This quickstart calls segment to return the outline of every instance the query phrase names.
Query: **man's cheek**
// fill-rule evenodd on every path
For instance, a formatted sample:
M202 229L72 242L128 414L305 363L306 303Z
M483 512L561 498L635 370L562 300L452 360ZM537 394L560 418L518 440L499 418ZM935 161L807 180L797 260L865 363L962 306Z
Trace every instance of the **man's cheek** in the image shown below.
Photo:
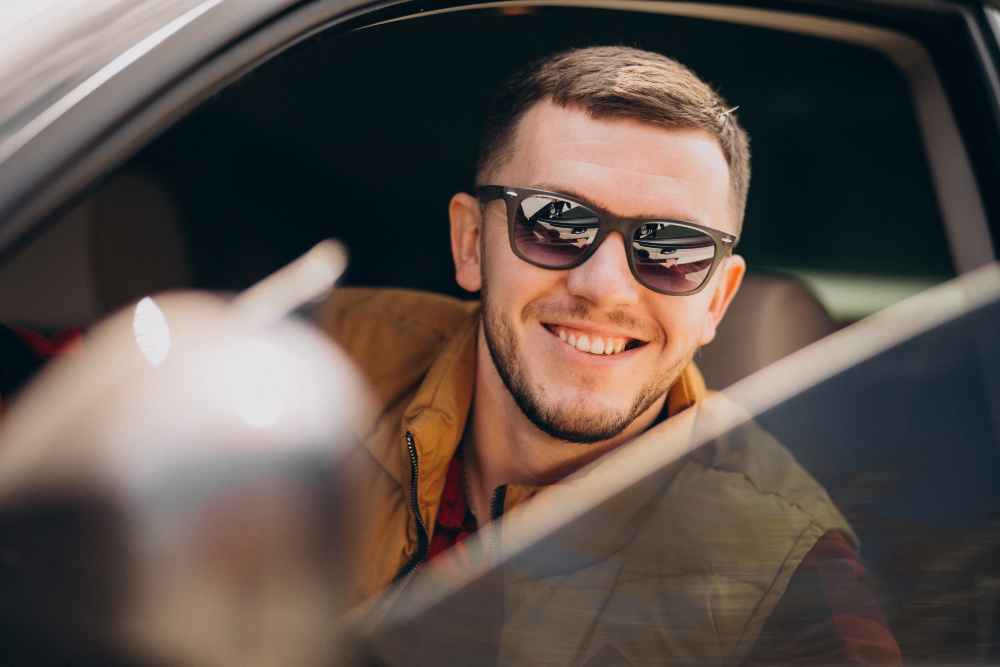
M693 296L673 297L664 297L673 300L653 313L653 317L659 324L665 335L665 347L672 348L679 345L682 349L700 336L705 318L707 314L710 300L702 298L702 293Z

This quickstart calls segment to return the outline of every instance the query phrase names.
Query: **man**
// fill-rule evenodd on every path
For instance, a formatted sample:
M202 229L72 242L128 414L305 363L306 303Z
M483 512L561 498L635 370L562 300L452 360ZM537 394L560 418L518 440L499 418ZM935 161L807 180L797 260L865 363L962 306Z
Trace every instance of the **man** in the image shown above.
M367 599L396 582L372 609L382 610L422 563L549 485L704 398L707 392L692 359L699 347L710 342L743 277L746 263L731 251L740 233L750 175L748 137L722 99L685 67L663 56L620 46L567 51L528 66L498 94L486 123L474 194L456 194L450 203L451 239L458 284L472 292L482 289L482 305L405 291L343 290L326 311L322 321L368 373L387 409L359 456L359 482L371 511L364 523L354 600ZM775 442L733 450L725 466L718 454L687 457L671 489L674 498L644 520L668 550L678 545L678 517L725 496L717 516L734 519L729 532L739 552L712 549L710 532L686 540L695 554L691 586L663 576L655 599L683 600L683 609L703 609L709 621L690 631L666 620L640 639L619 640L603 614L621 583L617 578L589 604L572 597L567 607L581 607L580 635L568 663L611 652L626 662L710 655L727 662L821 660L896 663L900 656L877 607L858 582L863 573L849 527L822 491ZM725 559L742 561L760 581L718 585L713 582L726 577ZM521 595L525 602L539 589L551 600L570 585L564 575ZM775 528L764 538L741 527L765 513ZM739 598L739 613L713 617L712 604ZM655 608L629 608L644 619L657 616ZM753 476L760 469L776 471L766 480ZM523 635L517 646L546 638ZM782 507L767 510L778 496Z

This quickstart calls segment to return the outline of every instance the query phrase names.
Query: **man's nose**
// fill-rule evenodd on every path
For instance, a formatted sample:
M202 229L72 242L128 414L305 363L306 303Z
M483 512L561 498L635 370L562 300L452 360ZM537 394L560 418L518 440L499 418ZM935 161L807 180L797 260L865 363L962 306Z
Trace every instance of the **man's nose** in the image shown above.
M621 234L613 231L604 240L592 256L581 265L568 271L566 282L567 288L572 294L586 299L598 307L610 307L633 304L638 300L642 287L637 283L628 266L625 243Z

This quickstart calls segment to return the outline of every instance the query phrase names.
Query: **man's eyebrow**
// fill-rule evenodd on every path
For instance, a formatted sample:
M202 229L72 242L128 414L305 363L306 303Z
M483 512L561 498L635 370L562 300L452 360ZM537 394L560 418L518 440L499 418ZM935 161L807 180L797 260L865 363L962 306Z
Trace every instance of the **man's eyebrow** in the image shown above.
M545 190L558 194L562 194L582 201L604 211L610 212L607 207L598 202L594 201L590 198L574 191L570 188L545 183L541 183L530 187L534 189ZM695 216L688 215L683 217L674 218L653 213L627 217L638 219L646 218L657 219L669 219L692 223L707 226Z
M607 206L603 205L601 202L595 201L591 198L577 192L572 189L544 183L533 187L536 189L549 191L558 194L562 194L577 199L602 210L610 213ZM639 216L642 217L663 217L661 216Z
M559 194L563 194L580 200L584 202L589 203L599 208L603 208L598 202L594 202L589 198L575 191L570 188L566 188L546 183L542 183L535 186L531 186L535 189L544 190Z

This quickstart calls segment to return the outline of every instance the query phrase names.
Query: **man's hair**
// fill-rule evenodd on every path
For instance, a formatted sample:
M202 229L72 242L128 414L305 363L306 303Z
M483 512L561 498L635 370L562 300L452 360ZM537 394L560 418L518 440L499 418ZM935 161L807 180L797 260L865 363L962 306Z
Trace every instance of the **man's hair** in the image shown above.
M702 130L717 139L729 166L731 207L738 231L742 224L750 177L749 137L721 96L683 64L659 54L621 46L574 49L554 54L530 64L514 75L497 94L487 116L476 174L476 186L486 185L496 171L512 157L519 122L532 106L544 100L550 100L560 107L581 109L593 118L601 120L626 119L671 130Z

